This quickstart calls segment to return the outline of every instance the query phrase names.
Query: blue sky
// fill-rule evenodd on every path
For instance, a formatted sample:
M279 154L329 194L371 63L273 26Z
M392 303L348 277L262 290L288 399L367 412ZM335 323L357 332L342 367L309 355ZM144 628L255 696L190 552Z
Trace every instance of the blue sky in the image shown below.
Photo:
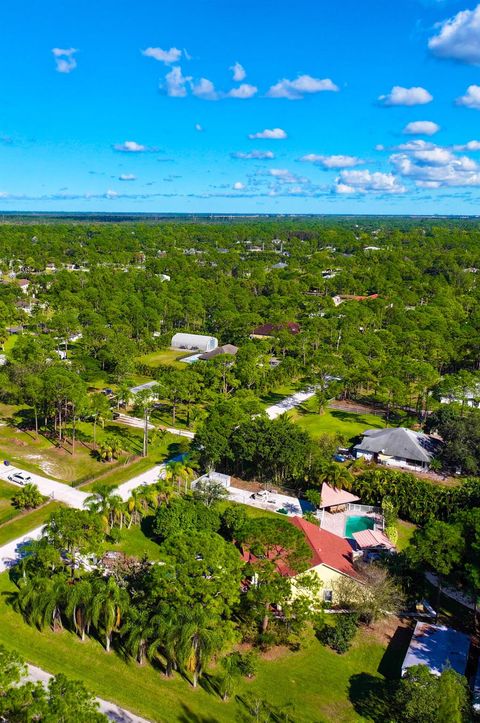
M0 89L0 210L279 213L480 213L480 4L453 0L296 0L245 0L240 5L218 0L169 1L132 0L3 0L0 9L2 82Z

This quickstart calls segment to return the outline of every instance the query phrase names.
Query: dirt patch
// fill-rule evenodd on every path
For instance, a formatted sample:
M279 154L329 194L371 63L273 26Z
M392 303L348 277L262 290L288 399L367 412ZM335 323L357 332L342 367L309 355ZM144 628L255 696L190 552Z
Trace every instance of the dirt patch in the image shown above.
M361 628L365 634L369 635L372 637L383 646L388 646L394 637L399 634L399 629L405 630L405 634L411 635L412 625L412 621L405 618L399 618L395 616L388 616L388 617L370 626Z
M289 652L289 648L286 646L275 646L266 651L261 654L262 659L268 661L274 661L279 659L284 656Z

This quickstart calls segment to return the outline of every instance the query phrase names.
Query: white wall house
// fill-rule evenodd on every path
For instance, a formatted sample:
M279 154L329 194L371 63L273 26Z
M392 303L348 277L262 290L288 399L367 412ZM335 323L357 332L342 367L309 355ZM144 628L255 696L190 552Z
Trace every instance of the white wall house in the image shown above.
M172 337L171 346L173 349L198 350L204 352L208 352L213 350L218 347L218 342L217 338L211 336L185 333L177 333Z

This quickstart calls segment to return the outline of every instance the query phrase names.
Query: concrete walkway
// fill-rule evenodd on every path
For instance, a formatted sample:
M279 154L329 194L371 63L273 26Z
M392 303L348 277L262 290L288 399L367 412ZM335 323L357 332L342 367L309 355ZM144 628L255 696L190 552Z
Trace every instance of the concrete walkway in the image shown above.
M104 700L100 698L95 698L99 705L99 710L111 720L120 723L151 723L146 719L138 716L120 707L113 703ZM26 679L32 682L39 682L47 687L49 681L53 676L45 671L33 665L28 665L28 674Z
M259 497L257 492L252 498L252 492L230 486L228 488L229 498L231 501L243 504L260 509L268 510L275 512L280 509L284 509L288 516L302 516L303 513L300 501L298 498L272 492L265 496L265 498Z
M313 397L316 389L310 388L306 390L298 392L267 408L266 413L270 419L274 419L280 416L286 412L300 405L304 402Z

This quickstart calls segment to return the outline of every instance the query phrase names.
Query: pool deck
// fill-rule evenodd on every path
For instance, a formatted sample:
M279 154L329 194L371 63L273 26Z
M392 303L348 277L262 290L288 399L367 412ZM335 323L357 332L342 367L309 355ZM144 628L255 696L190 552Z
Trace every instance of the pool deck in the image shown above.
M376 512L370 512L360 516L358 511L352 510L353 511L341 512L334 514L324 511L321 520L321 528L340 537L345 538L345 529L347 518L352 517L364 516L374 520L375 524L381 528L381 517Z

